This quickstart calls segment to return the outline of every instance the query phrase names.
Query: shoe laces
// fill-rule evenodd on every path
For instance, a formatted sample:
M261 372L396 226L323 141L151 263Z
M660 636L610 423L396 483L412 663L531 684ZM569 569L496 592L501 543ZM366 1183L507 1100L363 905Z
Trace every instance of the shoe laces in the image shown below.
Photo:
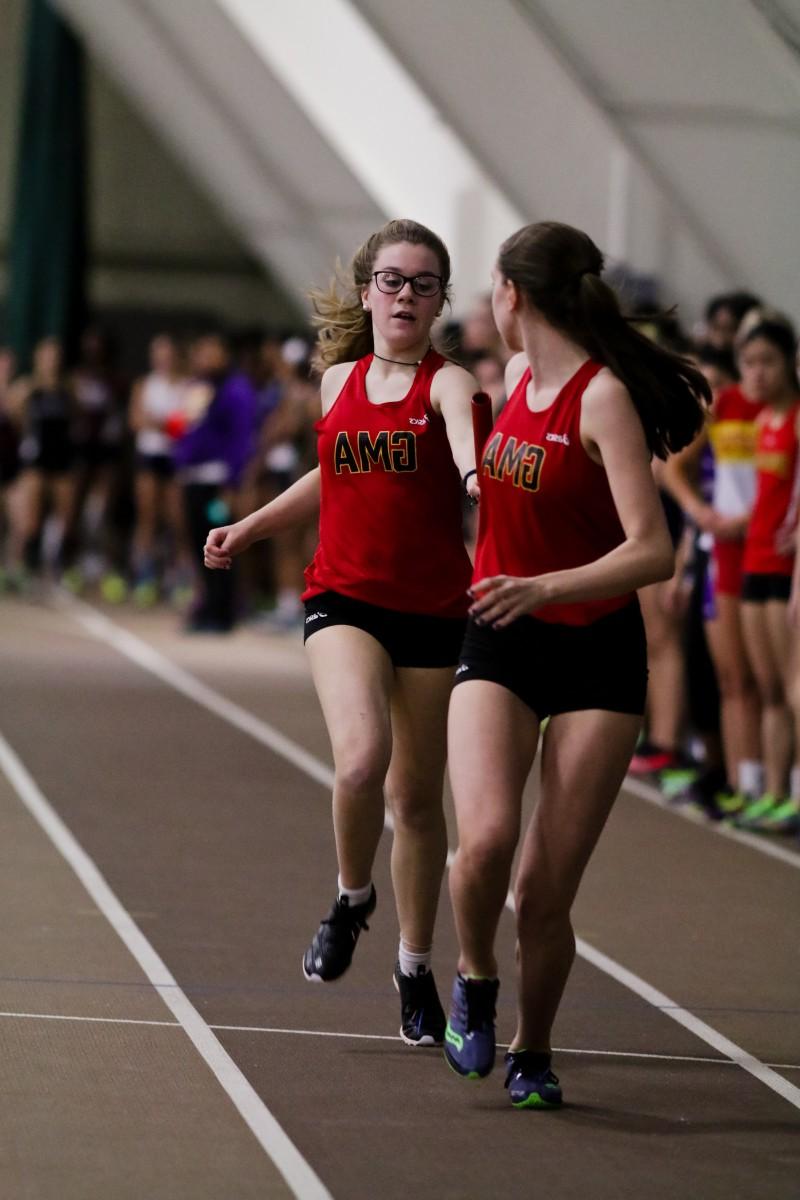
M506 1057L507 1071L504 1087L508 1087L513 1078L519 1074L531 1079L538 1079L547 1084L556 1086L560 1083L558 1078L552 1071L549 1056L533 1051L522 1050L518 1051L509 1051Z

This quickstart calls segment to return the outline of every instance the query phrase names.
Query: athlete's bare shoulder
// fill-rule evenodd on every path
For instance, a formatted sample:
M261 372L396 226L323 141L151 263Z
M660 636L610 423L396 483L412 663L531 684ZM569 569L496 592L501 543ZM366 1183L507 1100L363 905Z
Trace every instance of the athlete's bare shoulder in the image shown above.
M528 366L528 359L523 351L512 356L507 363L505 369L505 388L506 396L510 397L523 375Z
M582 396L580 426L582 439L592 458L596 456L589 447L597 448L601 457L605 446L610 440L625 445L631 436L636 443L643 440L643 429L628 389L623 382L604 366L588 383Z
M430 399L434 411L442 412L442 406L449 408L450 404L469 404L471 398L479 389L476 379L466 368L450 360L446 360L431 380Z
M354 360L333 364L325 370L322 376L320 386L322 414L324 416L334 404L355 364Z
M622 403L626 401L630 404L630 395L624 383L607 367L602 367L592 379L587 384L583 394L583 402L595 407L604 403Z

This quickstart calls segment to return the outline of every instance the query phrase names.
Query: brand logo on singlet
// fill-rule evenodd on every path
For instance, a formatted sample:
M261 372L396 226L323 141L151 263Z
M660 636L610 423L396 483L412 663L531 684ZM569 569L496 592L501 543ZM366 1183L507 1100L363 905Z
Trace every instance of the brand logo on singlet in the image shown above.
M567 446L571 445L570 444L569 434L560 434L548 432L545 437L545 441L561 444Z
M354 435L342 430L337 434L334 450L334 465L337 475L347 471L351 473L364 473L379 468L385 471L398 473L415 471L417 467L416 434L410 430L380 431L373 437L368 431L360 431Z
M547 452L543 447L523 441L518 442L514 436L508 437L503 446L504 436L503 431L498 431L492 437L485 447L481 465L483 474L487 474L492 478L500 481L509 477L513 485L534 493L539 489L541 473Z
M428 419L427 415L422 416L424 417L418 418L413 417L409 418L409 424L416 426L423 426L428 423Z

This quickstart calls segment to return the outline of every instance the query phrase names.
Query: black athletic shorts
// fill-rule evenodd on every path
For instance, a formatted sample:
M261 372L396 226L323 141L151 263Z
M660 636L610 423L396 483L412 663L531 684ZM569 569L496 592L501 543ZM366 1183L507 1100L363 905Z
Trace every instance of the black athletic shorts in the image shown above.
M377 640L388 653L394 667L440 668L455 667L463 640L466 619L441 617L397 611L370 604L329 590L305 601L304 641L321 629L339 625L348 625L361 629Z
M175 474L175 464L173 458L167 454L145 454L137 451L135 461L136 471L153 475L159 480L171 480Z
M579 710L598 709L639 715L644 713L647 685L647 656L644 626L637 600L586 626L554 624L526 616L499 630L469 622L455 680L457 685L475 679L493 681L514 693L540 718Z
M780 574L744 574L742 582L741 599L746 602L763 603L774 600L788 602L790 597L792 580L791 576Z

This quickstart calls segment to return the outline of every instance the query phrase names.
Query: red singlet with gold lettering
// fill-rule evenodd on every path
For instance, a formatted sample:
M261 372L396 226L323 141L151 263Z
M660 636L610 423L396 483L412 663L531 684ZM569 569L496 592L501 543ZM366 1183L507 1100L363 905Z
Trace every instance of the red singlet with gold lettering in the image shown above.
M762 410L757 423L756 448L757 489L755 502L745 538L743 570L747 574L763 574L792 575L794 563L794 554L779 554L775 544L776 536L781 526L787 521L794 499L794 490L798 460L798 440L796 430L800 405L793 405L782 419L767 409Z
M447 360L431 349L419 365L408 393L400 402L372 403L367 396L365 377L373 358L371 354L357 361L333 405L316 425L321 478L320 541L313 560L307 568L304 600L329 590L392 610L445 617L463 617L467 611L471 567L462 536L462 487L447 438L444 419L430 407L431 378Z
M603 468L589 458L580 440L581 398L586 387L603 365L590 359L580 367L545 411L532 412L525 399L532 372L527 368L499 417L483 453L480 477L480 523L473 581L501 574L519 577L531 577L577 567L600 558L621 543L625 537ZM540 620L569 625L586 625L628 604L634 597L630 592L613 598L544 606L530 614Z

